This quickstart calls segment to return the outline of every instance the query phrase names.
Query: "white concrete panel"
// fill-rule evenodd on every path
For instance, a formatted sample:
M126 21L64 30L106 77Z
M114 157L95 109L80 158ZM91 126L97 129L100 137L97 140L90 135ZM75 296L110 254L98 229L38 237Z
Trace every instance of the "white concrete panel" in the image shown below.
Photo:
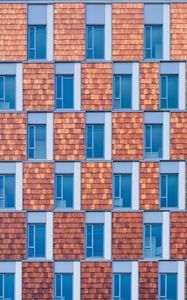
M46 215L46 258L50 260L54 259L53 258L53 213L51 212L47 212Z
M104 212L105 216L104 233L104 258L110 260L111 258L112 248L111 250L112 236L112 217L111 212L105 212L105 214Z
M53 140L53 113L47 113L47 160L53 160L53 143L54 145Z
M105 115L105 132L104 136L105 140L105 144L104 148L105 154L105 160L111 160L112 156L112 116L110 112L106 112Z
M76 110L80 110L81 108L81 64L79 63L74 63L74 109Z
M163 259L169 259L170 257L170 216L169 212L163 212L163 225L162 229L163 227L162 236L162 245Z
M53 9L53 5L47 5L47 60L53 60L53 53L54 37L53 39L54 24L53 15L54 17Z
M179 176L178 174L179 178L177 179L179 179L178 196L179 205L179 209L185 209L186 205L186 179L185 181L186 175L186 163L184 162L179 162Z
M16 210L22 210L23 194L23 164L21 162L17 162L16 165L16 178L15 182L16 190L16 206L15 204Z
M81 272L80 267L81 269L80 262L74 262L74 270L73 287L73 291L74 297L73 295L73 300L80 300L81 298L81 281L80 283Z
M168 112L163 112L163 159L168 160L170 159L170 113Z
M139 162L133 162L132 165L132 209L137 210L139 210L139 195L140 191L139 182Z
M169 60L170 58L170 5L168 4L163 4L163 60Z
M22 63L18 63L17 65L16 63L16 110L20 111L23 110L23 65Z
M140 94L140 82L139 77L140 79L139 72L139 63L133 63L132 66L132 109L135 110L139 110Z
M181 110L185 110L186 104L186 69L185 62L180 62L179 65L179 109Z
M15 269L16 267L15 282L15 299L17 300L21 300L22 298L22 262L16 262L15 265L16 263Z
M132 278L131 276L132 280L131 282L132 294L132 299L134 300L138 300L139 292L139 277L138 262L134 261L132 263Z
M112 6L110 4L106 4L105 7L105 44L105 60L111 60L112 56Z
M81 163L79 162L74 162L74 209L76 210L80 210L81 208Z
M184 300L186 299L185 294L185 280L186 276L185 271L185 261L178 261L178 291L177 289L178 296L178 300Z

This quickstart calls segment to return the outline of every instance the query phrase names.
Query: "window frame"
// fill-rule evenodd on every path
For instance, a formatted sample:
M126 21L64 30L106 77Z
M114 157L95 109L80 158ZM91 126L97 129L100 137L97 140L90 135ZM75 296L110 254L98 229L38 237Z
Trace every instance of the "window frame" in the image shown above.
M160 74L160 95L159 99L160 97L159 105L161 110L175 110L179 109L179 74ZM177 91L178 89L177 98L177 107L175 107L169 108L168 105L168 91L169 93L168 86L168 77L177 77ZM166 79L166 97L162 97L162 78L165 77ZM161 105L162 100L165 100L167 105L166 104L166 108L163 108Z
M164 46L163 41L163 24L144 24L144 60L163 60L163 49L164 51L163 46ZM152 55L153 43L152 32L152 28L154 27L161 27L162 31L162 53L161 58L153 58ZM146 45L146 30L149 26L150 30L150 48L147 48ZM146 58L146 51L150 51L151 55L151 57L150 58Z
M144 159L147 160L153 160L151 159L155 160L155 159L159 160L163 158L163 150L164 146L163 135L163 123L155 123L149 124L151 123L147 123L145 124L144 125ZM152 149L153 147L153 141L152 136L153 138L152 129L155 126L160 126L162 130L162 135L161 139L162 143L162 151L161 156L155 157L146 157L146 154L149 153L153 153ZM146 128L149 126L151 130L150 131L150 147L146 147ZM146 148L150 149L151 151L150 152L146 152Z
M144 223L143 230L143 256L145 261L145 259L148 260L158 260L162 258L163 256L163 224L161 223ZM150 257L150 254L149 256L145 256L145 252L147 248L149 251L149 253L151 253L153 249L152 250L151 244L152 246L151 240L152 242L152 227L155 226L161 226L161 254L160 256ZM149 237L150 241L149 243L149 247L148 248L145 244L146 236L145 237L146 226L149 226L150 228L150 233Z
M86 223L85 230L85 256L86 260L100 259L104 259L105 238L104 237L105 233L104 232L105 224L103 223ZM101 226L102 224L103 234L103 255L101 256L94 256L94 242L93 244L94 238L94 226ZM87 230L88 226L90 226L92 230L92 234L91 241L92 239L92 244L91 246L87 246ZM87 256L87 250L88 248L91 249L92 254L91 256Z
M100 124L86 124L86 136L85 134L86 142L86 151L85 155L87 160L103 160L105 157L105 124L104 124L98 123ZM101 157L95 157L94 154L94 127L96 126L102 126L103 128L103 156ZM91 127L92 129L92 145L91 147L89 146L88 148L88 127ZM87 150L90 149L91 149L92 153L92 157L88 157L87 154Z
M168 275L170 275L171 274L176 276L176 280L178 284L178 275L176 272L169 273L165 272L164 273L162 272L160 273L159 274L159 279L158 288L159 286L158 290L159 300L166 300L168 299L167 294L167 279ZM161 276L162 276L166 277L164 278L165 280L165 295L163 296L161 296ZM176 286L176 295L178 292L178 285L177 283Z
M133 96L132 93L132 84L133 86L132 80L133 82L132 77L134 75L130 74L113 74L113 109L116 110L132 110L132 99L133 101L132 96ZM130 85L131 93L131 100L130 107L122 107L121 90L122 90L121 85L121 78L124 77L129 77L131 80L131 87ZM115 97L115 83L117 76L119 79L119 98L117 97ZM115 108L114 102L115 103L117 101L121 102L120 103L120 107L119 108Z
M56 74L55 77L55 109L58 110L73 110L74 108L74 74ZM73 98L73 106L70 108L64 108L64 101L63 97L64 85L64 78L68 79L72 79L73 91L72 90ZM57 79L58 77L61 78L61 84L62 94L62 98L58 98L57 95L58 91L57 86ZM62 105L62 107L60 108L57 107L57 101L61 101Z
M120 300L122 299L121 290L121 280L122 275L130 275L130 280L132 283L132 273L130 272L116 272L114 273L113 274L113 300ZM119 278L119 296L115 296L115 276L118 276ZM131 295L130 299L132 299L131 284L130 286L130 295Z
M179 174L177 173L161 173L159 177L159 199L160 209L175 209L179 208L179 196L177 193L177 206L168 206L168 176L173 176L173 175L177 176L178 191L179 193ZM164 197L162 197L162 176L165 176L166 178L166 196ZM165 198L166 204L166 206L161 206L162 198Z
M54 278L54 299L57 300L64 300L63 293L63 287L62 280L64 275L71 275L72 277L72 300L74 297L74 291L73 287L74 283L74 274L72 272L68 273L62 273L64 272L60 273L58 272L56 273L55 271ZM61 287L61 296L56 296L56 276L60 276L61 278L60 277Z
M2 276L3 280L2 291L3 293L2 298L0 294L0 300L5 300L8 298L5 298L4 293L5 295L4 283L6 274L7 275L12 275L13 276L14 284L14 299L15 297L15 293L16 289L15 284L15 273L1 273L0 271L0 276ZM9 300L9 298L7 299Z
M132 174L130 173L114 173L113 176L113 208L116 209L132 209ZM130 176L131 184L131 193L130 202L130 206L126 207L128 206L122 206L124 205L119 206L115 206L115 199L123 200L123 198L121 196L121 192L122 188L121 183L121 177L123 176ZM118 176L119 176L119 192L120 196L119 197L115 197L115 177Z
M32 61L37 60L41 61L39 60L47 60L47 24L44 25L40 24L28 24L27 27L27 37L28 35L27 44L27 60L31 60ZM37 30L35 30L39 27L45 28L45 58L36 58L37 49L36 46L36 36ZM31 48L30 45L30 29L33 28L34 30L34 48ZM34 51L34 58L30 58L29 56L29 52L31 51Z
M14 107L12 108L6 108L4 109L0 108L0 112L2 110L16 110L16 74L9 74L5 75L1 74L0 77L1 78L3 78L3 98L0 98L0 104L3 103L8 103L9 105L9 102L6 102L6 79L7 77L11 77L14 78Z
M86 60L105 60L105 24L101 25L102 24L86 24L85 28L86 32L86 43L85 47L86 53L85 58L86 56ZM103 58L95 58L95 57L94 53L95 55L94 49L95 51L94 44L95 44L94 39L95 35L94 37L94 31L93 29L97 28L102 28L103 30ZM88 48L88 29L89 27L92 28L92 48ZM92 58L88 58L87 52L89 51L92 51Z
M27 142L27 156L28 160L46 160L47 158L47 124L27 124L27 137L28 135ZM36 142L36 127L39 127L37 126L44 127L45 127L45 148L46 146L45 153L45 157L40 158L36 158L35 156L36 146L35 148ZM31 127L34 128L34 134L33 132L34 137L33 142L34 146L32 148L30 145L30 129ZM33 150L34 156L33 158L30 158L29 151L32 150Z
M0 196L0 199L4 199L3 200L3 205L4 203L3 207L0 207L0 210L15 209L16 209L16 174L1 174L0 172L0 177L3 177L3 197L1 198ZM12 207L5 207L5 177L7 177L8 176L12 176L14 179L14 206Z
M46 253L47 253L46 249L47 243L46 245L47 241L47 230L46 223L28 223L27 226L27 258L30 260L42 259L46 259ZM45 255L43 256L36 256L36 226L39 225L44 225L45 231ZM29 239L30 241L29 232L29 227L32 226L33 226L34 230L33 228L33 246L29 246ZM29 249L30 249L32 248L34 252L33 256L29 256Z
M62 173L63 174L58 173L60 174L55 174L55 209L58 210L63 210L74 209L74 174L72 173L64 173L66 174ZM72 176L72 207L66 207L68 206L61 208L60 208L56 206L56 202L58 201L57 198L58 198L60 202L60 198L62 201L66 201L63 198L63 189L64 179L63 177L65 176ZM57 177L60 177L61 179L61 193L62 197L57 197Z

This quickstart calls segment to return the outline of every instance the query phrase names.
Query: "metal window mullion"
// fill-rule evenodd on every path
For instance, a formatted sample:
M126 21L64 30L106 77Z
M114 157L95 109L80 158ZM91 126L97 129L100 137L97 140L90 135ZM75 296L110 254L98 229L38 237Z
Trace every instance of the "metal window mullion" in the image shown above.
M62 93L61 97L62 103L62 108L64 108L64 99L63 95L64 87L64 76L61 76L61 87Z

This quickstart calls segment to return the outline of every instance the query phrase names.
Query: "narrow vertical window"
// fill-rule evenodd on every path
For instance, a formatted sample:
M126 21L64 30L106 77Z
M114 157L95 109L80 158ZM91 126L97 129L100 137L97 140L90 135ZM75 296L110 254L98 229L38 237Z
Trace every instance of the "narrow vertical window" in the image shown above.
M132 178L131 174L115 174L114 177L114 207L119 208L130 208L131 206L131 200Z
M93 124L95 125L87 125L86 128L86 154L87 158L103 158L104 156L104 125L99 125Z
M55 274L55 300L73 300L73 274L65 273L58 273L60 274Z
M15 208L15 175L0 175L0 209L7 208Z
M103 257L103 242L104 244L103 237L103 224L87 224L86 227L86 256L87 258L96 257Z
M151 258L162 257L162 225L160 224L148 224L144 225L144 257L147 258Z
M115 273L113 277L114 285L114 291L113 300L117 300L121 299L126 300L131 300L131 274L129 273Z
M162 34L163 29L162 25L146 25L144 29L144 37L145 49L144 54L146 59L162 59L163 53L163 36L162 38L163 32Z
M46 59L46 26L36 25L29 25L28 28L28 59Z
M45 224L29 224L28 227L28 256L29 258L38 257L45 257L45 238L46 240L45 235L46 235L45 230Z
M62 208L60 209L67 208L73 208L73 175L69 174L65 174L67 175L56 175L56 208Z
M0 299L3 300L14 300L15 298L15 275L11 273L0 273Z
M114 108L119 109L130 109L132 105L132 75L117 75L115 76L114 77Z
M45 159L46 157L46 125L29 125L28 128L28 158L31 159Z
M15 109L16 101L16 86L15 88L16 80L15 75L7 75L5 76L0 76L0 109Z
M87 54L86 52L87 59L104 59L104 26L92 25L87 25L86 30L86 37L87 35L86 42L86 46Z
M173 273L163 273L159 274L159 300L177 300L177 274Z
M160 179L160 204L162 208L174 208L178 207L178 174L161 174Z
M160 107L163 109L172 108L170 109L178 108L178 75L162 75L160 78Z
M73 76L69 75L57 75L56 78L56 108L59 109L66 109L73 108L74 104L73 93Z
M162 150L163 146L162 137L162 125L158 125L154 124L155 125L145 125L145 158L161 158L162 156Z

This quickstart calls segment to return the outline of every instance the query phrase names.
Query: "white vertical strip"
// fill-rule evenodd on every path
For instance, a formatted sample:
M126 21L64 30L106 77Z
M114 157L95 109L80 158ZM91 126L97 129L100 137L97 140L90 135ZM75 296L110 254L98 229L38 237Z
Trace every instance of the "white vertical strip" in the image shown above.
M170 213L168 212L163 212L163 218L162 235L162 245L163 255L163 259L169 259L170 257Z
M186 69L185 62L179 62L179 109L181 110L185 110L186 94Z
M53 60L53 43L54 45L53 40L54 42L53 35L54 22L53 19L54 19L53 16L54 15L53 10L53 5L47 5L47 60Z
M17 162L16 165L16 170L15 187L15 194L16 198L15 196L16 201L15 202L15 206L16 210L22 210L23 194L23 166L21 162Z
M186 184L185 180L186 176L186 172L185 167L186 167L185 162L179 162L179 175L178 182L179 180L178 193L178 198L179 204L178 202L179 209L185 209L186 205L186 192L185 194L186 188Z
M104 132L105 138L104 136L105 140L104 146L105 156L105 160L111 160L112 154L112 117L110 112L106 112L105 115L105 134Z
M139 210L139 175L140 177L139 172L139 162L132 162L132 209L137 210Z
M16 262L15 265L16 265L15 268L15 299L18 300L22 300L22 262Z
M104 232L104 259L111 259L111 251L112 235L112 219L111 212L105 212L104 215L105 215Z
M134 300L138 300L139 293L139 289L138 285L139 281L139 277L138 262L134 261L132 261L132 277L131 275L132 280L131 282L132 298Z
M170 60L170 5L168 4L163 4L163 60Z
M112 54L112 8L110 4L105 4L105 60L111 60Z
M81 291L80 287L81 285L80 281L81 273L80 266L80 262L74 262L74 271L73 286L73 300L80 300L80 295Z
M76 210L80 210L81 208L81 163L79 162L74 162L74 209Z
M46 259L52 260L53 258L53 213L51 212L47 212L46 215Z
M23 67L22 63L17 63L16 66L16 110L20 111L23 110Z
M81 64L79 63L74 63L74 109L76 110L80 110L81 108Z
M163 159L164 159L168 160L170 157L170 113L168 112L163 112Z
M139 78L139 63L132 63L132 109L135 110L139 110L140 95Z
M178 284L177 292L178 296L177 299L180 300L185 300L185 276L186 278L185 273L185 261L178 261L178 282L177 286Z
M53 160L53 113L47 113L47 160Z

